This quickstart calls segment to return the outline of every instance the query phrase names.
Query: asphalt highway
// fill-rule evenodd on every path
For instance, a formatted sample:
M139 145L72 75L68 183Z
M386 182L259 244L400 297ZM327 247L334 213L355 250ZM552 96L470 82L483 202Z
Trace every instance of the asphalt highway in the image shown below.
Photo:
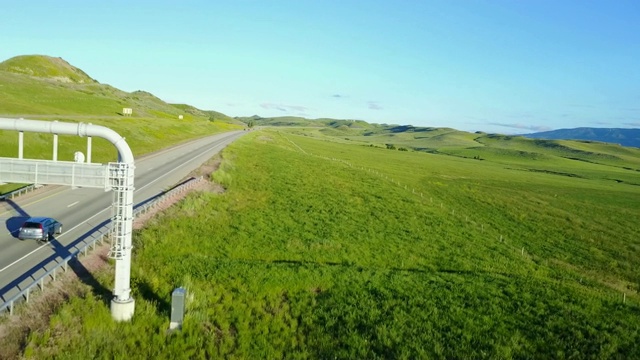
M39 276L55 265L88 240L87 234L110 219L113 192L99 189L79 188L74 189L64 186L45 186L39 190L10 200L0 201L0 290L0 305L6 301ZM243 135L244 131L233 131L200 139L164 150L135 160L134 204L138 204L159 194L175 185L234 140ZM55 218L63 224L63 232L48 243L43 244L33 240L20 241L17 237L17 231L27 217L46 216Z

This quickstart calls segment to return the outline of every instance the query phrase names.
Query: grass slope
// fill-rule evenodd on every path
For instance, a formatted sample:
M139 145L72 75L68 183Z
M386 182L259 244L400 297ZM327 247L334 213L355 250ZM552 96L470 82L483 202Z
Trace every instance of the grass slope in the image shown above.
M0 104L0 116L19 116L35 118L78 118L91 119L96 117L117 119L122 117L122 109L126 107L133 108L133 117L177 119L180 114L186 119L208 119L211 114L188 105L171 105L145 91L125 92L106 84L101 84L92 79L81 70L74 67L62 59L39 55L13 57L0 63L0 96L3 100ZM228 123L232 123L231 119L220 113L217 120Z
M377 127L377 125L368 123L361 120L344 120L327 118L311 119L304 118L302 117L288 116L265 118L256 115L249 117L238 117L237 119L247 123L252 120L256 126L274 126L297 127L322 127L346 129L350 128L357 129L367 129Z
M449 155L462 158L492 162L503 166L528 172L542 172L550 175L589 178L597 177L618 183L622 182L634 185L640 185L637 174L640 170L640 149L606 143L581 141L529 139L525 137L478 133L474 134L445 128L380 127L374 130L369 129L364 131L350 129L316 128L282 129L290 133L343 143L357 143L382 147L393 145L397 148L410 149L424 152Z
M188 105L170 105L146 91L125 92L108 85L97 83L80 70L70 65L61 59L44 56L19 56L0 63L0 117L39 119L90 123L111 128L126 138L135 155L139 156L194 138L218 132L243 128L238 122L221 114L212 122L208 113ZM25 158L51 159L53 136L48 134L25 133ZM72 161L75 151L86 151L86 140L75 136L59 136L59 159ZM18 152L18 132L0 130L0 157L16 157ZM113 146L102 139L94 139L92 161L97 162L115 161L117 155ZM22 185L0 185L0 193L10 191ZM133 108L133 117L123 117L121 113L124 107ZM183 115L183 120L178 120L178 115Z
M0 71L4 71L13 73L20 74L41 78L51 79L62 82L83 83L97 83L97 81L91 78L83 71L71 65L61 58L56 58L48 56L36 55L26 55L14 57L0 63Z
M226 194L195 193L134 235L133 295L137 300L136 315L131 323L112 323L107 305L111 295L87 286L82 297L72 299L54 313L48 328L31 332L23 354L28 358L118 358L122 356L184 358L639 358L640 328L637 267L640 231L636 225L640 187L603 180L605 175L580 178L521 171L496 162L420 152L404 152L317 139L318 133L300 136L285 132L261 131L244 137L224 151L224 162L214 177L227 188ZM182 332L167 335L171 290L179 285L188 287L187 314ZM97 274L99 284L110 289L112 273ZM588 172L609 171L606 166Z
M6 101L0 102L0 113L4 116L41 117L66 117L81 116L85 118L102 117L121 118L122 108L129 107L133 109L135 117L159 117L177 119L179 114L182 114L181 110L164 102L156 97L146 92L140 91L129 93L117 89L108 85L96 83L68 83L47 79L41 79L23 75L0 71L0 94Z

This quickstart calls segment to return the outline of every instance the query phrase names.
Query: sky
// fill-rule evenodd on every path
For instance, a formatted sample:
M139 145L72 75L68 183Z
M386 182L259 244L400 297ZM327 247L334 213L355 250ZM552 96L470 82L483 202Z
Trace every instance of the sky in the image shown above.
M90 1L42 0L16 1L0 0L0 61L19 55L47 55L62 58L97 80L125 91L145 90L170 103L183 103L233 116L300 116L308 118L360 119L372 123L454 128L460 130L516 134L577 127L640 128L640 1L636 0L385 0L316 0Z

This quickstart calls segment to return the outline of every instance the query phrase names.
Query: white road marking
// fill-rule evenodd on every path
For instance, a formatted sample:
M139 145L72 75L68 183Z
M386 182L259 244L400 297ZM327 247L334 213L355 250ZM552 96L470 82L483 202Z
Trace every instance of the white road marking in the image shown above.
M220 146L219 144L218 144L211 147L204 151L203 151L196 155L191 157L191 159L197 158ZM188 162L184 162L182 163L176 167L168 171L164 174L165 176L172 173L189 164ZM136 192L140 191L153 184L158 181L163 180L162 178L156 178L147 184L139 188L136 188L135 191Z
M0 272L2 272L12 266L21 261L32 254L39 250L48 245L48 243L44 243L39 247L29 253L25 255L21 258L6 266L5 268L1 269L0 268Z
M67 206L69 208L73 206L78 204L80 202L78 201L75 202Z

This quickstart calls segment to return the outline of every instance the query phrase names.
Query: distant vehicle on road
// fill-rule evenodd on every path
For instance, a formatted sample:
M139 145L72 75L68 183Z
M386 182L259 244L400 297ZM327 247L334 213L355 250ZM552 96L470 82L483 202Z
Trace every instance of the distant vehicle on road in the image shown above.
M33 217L26 220L19 230L18 238L21 240L30 239L34 239L47 242L56 234L62 234L62 224L53 218L45 217Z

